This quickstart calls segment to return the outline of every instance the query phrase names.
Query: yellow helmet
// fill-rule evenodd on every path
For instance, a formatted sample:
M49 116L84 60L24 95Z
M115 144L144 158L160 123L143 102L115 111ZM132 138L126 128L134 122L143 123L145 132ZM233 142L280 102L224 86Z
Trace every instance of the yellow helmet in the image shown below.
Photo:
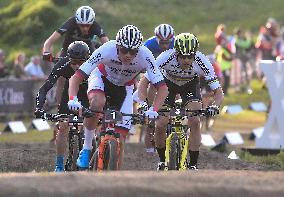
M174 49L175 47L176 52L182 55L188 55L195 54L199 46L199 43L197 39L193 34L189 33L182 33L178 35L175 38Z

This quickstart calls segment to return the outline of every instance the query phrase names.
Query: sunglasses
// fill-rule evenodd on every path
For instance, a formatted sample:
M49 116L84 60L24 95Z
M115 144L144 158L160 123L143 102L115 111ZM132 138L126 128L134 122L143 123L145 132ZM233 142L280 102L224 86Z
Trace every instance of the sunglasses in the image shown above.
M120 52L123 54L127 54L128 53L133 56L134 54L135 56L138 52L138 49L131 49L123 47L120 47Z
M83 28L88 28L92 26L89 24L79 24L79 26Z
M70 63L74 65L80 65L86 60L80 59L70 59Z
M166 41L160 40L159 43L161 45L168 45L172 42L170 41Z
M178 57L184 60L187 59L193 59L195 56L195 54L185 55L183 55L179 54Z

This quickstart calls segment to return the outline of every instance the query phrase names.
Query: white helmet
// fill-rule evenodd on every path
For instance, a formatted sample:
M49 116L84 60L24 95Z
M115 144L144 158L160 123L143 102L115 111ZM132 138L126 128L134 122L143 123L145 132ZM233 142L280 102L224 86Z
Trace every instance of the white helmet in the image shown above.
M174 30L172 26L168 24L162 24L158 25L155 29L154 32L156 36L157 37L161 40L172 40L174 36Z
M117 32L116 39L117 45L127 48L132 49L139 49L142 44L143 38L142 34L138 28L136 26L132 25L128 25L123 27Z
M95 19L95 13L93 9L89 6L82 6L77 9L75 17L76 19L77 24L93 24L93 23Z

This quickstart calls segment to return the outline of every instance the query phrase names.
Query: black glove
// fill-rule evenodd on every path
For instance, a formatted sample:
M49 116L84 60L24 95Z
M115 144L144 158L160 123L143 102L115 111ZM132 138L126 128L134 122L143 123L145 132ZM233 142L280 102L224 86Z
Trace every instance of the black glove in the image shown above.
M43 118L43 116L45 112L43 109L36 108L34 113L36 118Z
M46 61L52 62L53 61L53 57L51 53L49 52L44 52L42 56L42 58L45 62Z
M208 115L213 116L215 116L219 114L219 110L220 111L218 106L216 105L211 105L206 108Z

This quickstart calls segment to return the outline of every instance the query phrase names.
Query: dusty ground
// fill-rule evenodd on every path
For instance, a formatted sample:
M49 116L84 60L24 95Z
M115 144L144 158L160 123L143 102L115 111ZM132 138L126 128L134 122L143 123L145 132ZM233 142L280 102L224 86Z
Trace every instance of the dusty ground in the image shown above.
M123 172L96 173L84 172L66 173L59 175L47 172L53 172L54 166L55 150L54 145L46 144L0 144L0 171L5 172L0 175L0 196L78 196L82 194L81 196L160 196L164 195L187 196L280 196L284 196L284 172L277 171L277 167L266 166L247 162L239 160L232 160L226 159L228 155L202 149L199 162L200 171L174 172L156 172L157 155L150 155L144 152L142 144L127 144ZM30 172L19 174L13 172Z

